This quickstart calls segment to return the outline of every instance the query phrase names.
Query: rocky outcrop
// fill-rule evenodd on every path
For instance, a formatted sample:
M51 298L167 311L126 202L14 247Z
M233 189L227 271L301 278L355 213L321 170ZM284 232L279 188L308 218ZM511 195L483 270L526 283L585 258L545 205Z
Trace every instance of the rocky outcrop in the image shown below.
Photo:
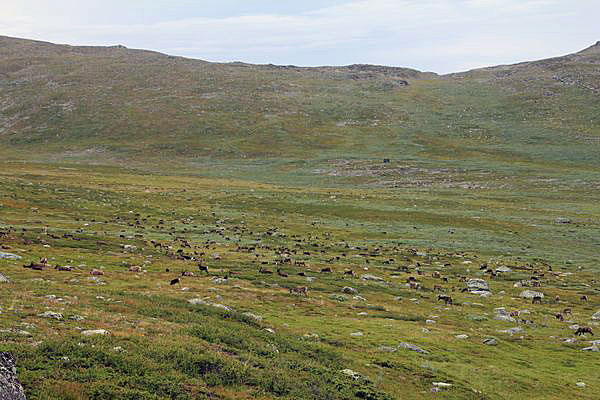
M16 361L12 354L0 352L0 400L26 400L24 390L17 378L16 371Z

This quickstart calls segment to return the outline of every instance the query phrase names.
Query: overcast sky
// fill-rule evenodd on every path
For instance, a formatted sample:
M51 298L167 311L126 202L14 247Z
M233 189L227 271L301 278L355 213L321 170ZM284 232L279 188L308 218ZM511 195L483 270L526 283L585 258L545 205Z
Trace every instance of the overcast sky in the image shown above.
M403 66L441 73L453 72L478 67L550 57L578 51L600 40L600 0L255 0L0 0L0 35L28 38L75 45L106 45L119 44L212 61L242 61L254 63L292 64L305 66L363 63Z

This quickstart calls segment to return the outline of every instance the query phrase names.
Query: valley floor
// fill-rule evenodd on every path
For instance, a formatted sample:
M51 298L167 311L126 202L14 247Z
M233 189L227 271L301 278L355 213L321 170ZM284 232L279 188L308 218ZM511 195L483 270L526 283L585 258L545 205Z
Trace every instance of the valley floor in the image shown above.
M305 180L264 182L250 177L234 179L207 172L205 176L169 175L100 166L6 162L0 165L0 274L9 281L0 283L0 351L10 351L18 358L18 375L30 399L421 399L597 399L600 395L599 357L592 336L575 336L576 324L600 332L597 252L600 247L600 204L596 191L588 185L561 185L550 179L500 181L490 176L461 176L464 172L416 168L393 166L376 185L307 185ZM354 179L380 168L358 162L310 168L313 174ZM540 305L520 296L525 289L544 294ZM306 286L307 297L288 290ZM452 297L452 305L438 299L439 295ZM72 266L71 271L59 271L56 266Z

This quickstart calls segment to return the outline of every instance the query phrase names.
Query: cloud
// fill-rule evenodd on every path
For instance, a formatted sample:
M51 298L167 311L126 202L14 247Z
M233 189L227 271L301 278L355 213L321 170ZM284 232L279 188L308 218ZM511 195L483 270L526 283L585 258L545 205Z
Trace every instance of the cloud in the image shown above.
M256 13L236 13L234 9L228 16L204 16L202 2L175 1L189 16L169 11L169 1L154 3L154 15L135 20L135 1L124 4L113 18L109 7L117 2L113 0L83 2L103 15L100 22L81 17L81 4L72 0L56 0L73 8L73 14L53 15L52 10L60 5L49 6L40 0L21 0L18 6L9 6L0 18L0 33L72 44L124 44L130 47L146 48L174 54L217 61L241 60L251 62L308 65L343 64L362 62L408 66L444 72L501 62L508 62L554 55L584 47L600 38L600 29L593 18L596 0L581 0L564 10L564 2L550 0L355 0L302 12L270 13L263 9ZM35 12L27 13L27 2L38 7ZM167 17L160 17L161 9Z

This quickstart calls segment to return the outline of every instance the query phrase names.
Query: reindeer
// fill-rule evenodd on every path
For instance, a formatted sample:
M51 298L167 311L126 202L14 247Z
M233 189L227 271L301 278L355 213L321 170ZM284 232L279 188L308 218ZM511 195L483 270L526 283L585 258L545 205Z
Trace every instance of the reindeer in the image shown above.
M284 272L279 268L277 269L277 273L279 276L287 278L288 276L288 274Z
M444 301L446 305L452 305L453 303L452 297L451 297L447 295L438 295L437 299L438 301L442 300Z
M560 321L564 321L564 318L562 314L561 313L557 313L556 315L555 313L555 318L559 320Z
M592 327L580 327L575 331L575 335L580 336L585 335L589 333L590 335L594 336L593 332L591 328Z
M291 288L289 290L290 294L300 295L304 295L306 298L308 295L308 288L305 286L301 286L303 287L299 287Z
M104 275L104 272L101 270L95 269L91 269L93 270L89 273L92 275Z
M176 279L172 279L170 282L171 287L172 286L180 283L180 278L174 278Z
M566 314L571 315L572 315L572 309L570 308L566 308L564 309L563 310L563 314L568 315Z
M587 302L588 300L588 296L586 295L582 295L580 298L580 299L583 303L584 301Z
M542 304L542 297L540 296L534 296L532 299L532 304L534 304L539 303L537 304Z

